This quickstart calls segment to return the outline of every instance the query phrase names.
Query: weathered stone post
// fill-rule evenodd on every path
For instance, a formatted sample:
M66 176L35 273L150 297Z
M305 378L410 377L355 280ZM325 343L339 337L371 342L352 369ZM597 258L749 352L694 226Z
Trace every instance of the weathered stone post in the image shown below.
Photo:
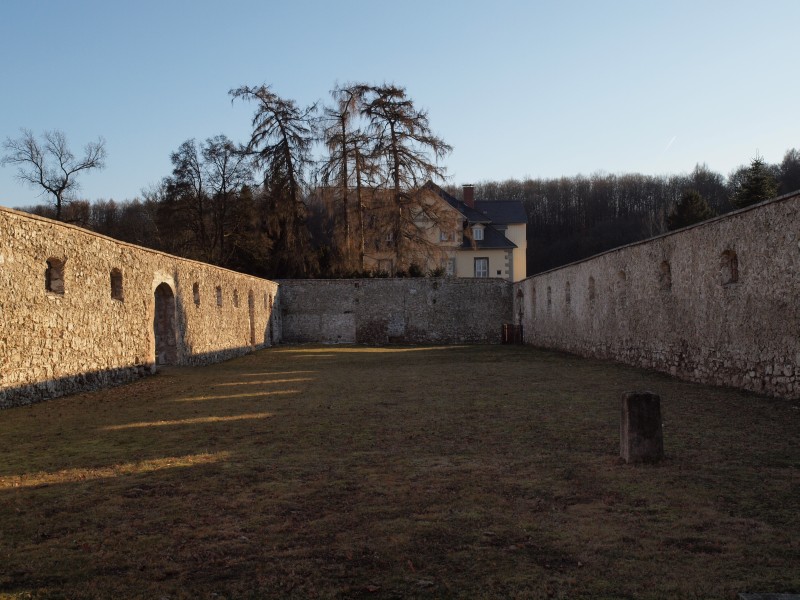
M623 394L622 403L620 429L620 454L626 463L637 462L657 462L663 458L663 434L660 407L660 398L657 394L646 392L627 392Z

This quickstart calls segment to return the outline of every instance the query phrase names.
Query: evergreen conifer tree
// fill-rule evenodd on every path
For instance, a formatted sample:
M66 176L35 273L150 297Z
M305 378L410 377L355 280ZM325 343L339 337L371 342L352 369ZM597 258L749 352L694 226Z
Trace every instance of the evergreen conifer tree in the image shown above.
M691 225L706 220L716 215L710 207L705 199L695 190L689 190L684 192L680 200L674 205L667 218L667 226L670 231Z
M732 200L733 203L736 207L741 208L773 198L777 192L777 186L775 181L766 164L760 156L756 156L752 161L745 175L744 180L741 185L736 191Z

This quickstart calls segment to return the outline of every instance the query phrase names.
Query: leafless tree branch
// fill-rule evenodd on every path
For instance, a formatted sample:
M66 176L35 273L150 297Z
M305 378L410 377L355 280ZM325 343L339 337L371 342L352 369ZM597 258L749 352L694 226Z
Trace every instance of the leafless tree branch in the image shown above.
M106 158L105 141L101 138L86 145L83 156L78 160L70 150L64 133L56 130L45 132L39 142L30 130L22 129L20 138L7 138L3 144L5 153L0 162L1 166L14 165L18 166L17 179L35 188L41 188L41 194L48 193L53 196L57 219L61 220L63 205L72 199L71 193L79 187L76 177L80 172L93 169L100 169L104 167Z

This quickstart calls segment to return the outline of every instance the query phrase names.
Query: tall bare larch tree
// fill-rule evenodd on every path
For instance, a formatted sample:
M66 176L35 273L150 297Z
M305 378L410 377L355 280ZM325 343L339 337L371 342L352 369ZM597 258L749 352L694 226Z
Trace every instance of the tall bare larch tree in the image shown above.
M453 150L451 146L435 135L430 128L427 112L417 108L407 94L405 88L391 84L369 86L364 93L361 112L369 124L368 130L372 144L372 156L382 174L382 186L390 192L392 205L391 234L399 264L404 265L408 260L407 242L412 242L416 245L424 244L427 238L419 229L417 217L421 211L430 210L427 206L416 205L413 192L429 179L445 179L446 169L439 162Z
M267 234L272 242L272 256L271 275L282 277L303 277L313 275L316 260L311 252L310 236L306 223L307 210L304 201L306 189L306 170L310 163L310 154L315 135L315 105L300 109L294 101L281 98L265 85L255 87L243 86L229 91L233 101L242 100L255 103L256 107L251 123L253 130L245 151L254 159L256 167L263 170L263 192L266 198L264 220Z
M325 107L323 117L324 126L322 134L328 153L320 168L321 181L327 193L333 194L332 202L341 206L335 217L334 235L339 238L340 254L346 270L350 270L353 265L352 251L357 235L358 251L358 267L363 270L365 245L364 222L365 205L363 196L364 184L369 182L373 174L369 136L357 125L365 94L369 88L364 84L351 84L337 87L331 92L335 105ZM357 221L357 233L353 234L351 189L355 197Z

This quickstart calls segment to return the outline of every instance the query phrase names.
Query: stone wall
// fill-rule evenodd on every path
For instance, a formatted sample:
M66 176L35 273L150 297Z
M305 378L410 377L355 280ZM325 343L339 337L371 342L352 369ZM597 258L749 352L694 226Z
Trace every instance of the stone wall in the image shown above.
M199 365L224 359L267 345L280 339L280 316L271 318L279 287L275 283L116 241L82 229L0 207L0 378L0 407L23 404L76 391L118 383L155 371L156 363Z
M633 365L660 370L692 381L738 387L777 396L797 398L800 391L800 194L795 193L640 243L621 248L529 278L515 285L515 322L522 322L526 343L573 352L581 355L615 359Z
M511 323L512 294L510 282L498 279L411 278L407 279L310 280L281 280L281 300L283 339L288 342L356 343L381 345L391 343L426 344L477 343L500 343L503 323Z

